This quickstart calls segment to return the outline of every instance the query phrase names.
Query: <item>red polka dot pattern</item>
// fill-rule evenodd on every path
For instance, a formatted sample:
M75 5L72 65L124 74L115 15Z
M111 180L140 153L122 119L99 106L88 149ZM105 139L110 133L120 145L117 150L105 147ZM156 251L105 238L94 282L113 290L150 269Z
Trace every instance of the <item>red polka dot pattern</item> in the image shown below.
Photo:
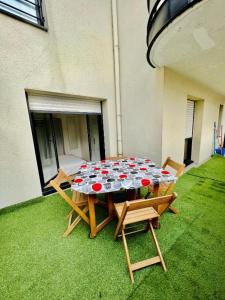
M169 171L163 170L161 173L164 175L169 175L171 173Z
M149 179L142 179L141 182L142 186L149 186L151 182Z
M77 178L73 181L76 183L80 183L83 182L83 179L81 178Z
M96 183L92 185L92 187L93 191L97 192L101 191L102 187L102 184L100 183Z

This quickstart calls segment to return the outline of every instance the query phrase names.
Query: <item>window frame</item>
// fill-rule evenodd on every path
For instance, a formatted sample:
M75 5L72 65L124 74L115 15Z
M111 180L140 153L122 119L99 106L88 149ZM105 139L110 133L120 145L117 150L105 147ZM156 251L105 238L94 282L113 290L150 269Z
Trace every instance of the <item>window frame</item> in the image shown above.
M42 17L44 22L43 25L39 23L35 23L29 20L28 20L22 16L19 16L15 14L12 12L7 11L1 8L0 9L0 13L4 14L11 17L28 24L43 30L46 31L48 31L47 20L46 16L46 12L45 1L41 0L35 0L41 5L41 9ZM4 4L4 1L0 1L0 4ZM38 14L37 12L37 17L39 17Z

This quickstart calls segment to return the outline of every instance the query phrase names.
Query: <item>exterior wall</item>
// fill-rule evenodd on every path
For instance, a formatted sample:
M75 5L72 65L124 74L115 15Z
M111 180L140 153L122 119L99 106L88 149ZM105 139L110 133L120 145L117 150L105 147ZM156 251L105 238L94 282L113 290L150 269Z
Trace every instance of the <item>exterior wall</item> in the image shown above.
M114 84L111 9L111 0L98 0L94 1L84 0L71 1L67 0L55 1L45 0L49 30L46 32L37 28L0 13L0 64L1 68L0 75L0 164L0 208L26 200L41 195L41 190L27 107L25 95L25 89L31 89L69 94L88 96L107 99L103 105L106 155L116 153L116 138Z
M164 94L163 117L163 142L162 146L163 156L163 160L165 160L167 156L171 156L175 160L183 162L184 148L185 122L186 107L187 99L196 100L196 110L194 126L193 145L192 151L195 164L196 163L200 163L209 158L213 151L213 131L214 121L218 122L220 104L225 105L225 97L220 95L204 86L194 81L165 68ZM223 124L225 127L225 116L223 116Z
M148 64L146 58L146 26L148 18L148 14L146 1L126 0L118 0L118 16L119 38L120 62L121 96L122 106L122 123L123 149L124 155L133 155L145 157L149 157L156 162L161 162L162 149L161 145L162 139L162 102L163 80L164 74L163 70L153 70Z

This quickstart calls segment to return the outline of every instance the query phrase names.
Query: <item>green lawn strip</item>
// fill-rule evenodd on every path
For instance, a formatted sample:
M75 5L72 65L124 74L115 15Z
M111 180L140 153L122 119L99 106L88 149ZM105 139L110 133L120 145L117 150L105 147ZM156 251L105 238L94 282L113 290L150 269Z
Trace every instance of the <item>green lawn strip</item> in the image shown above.
M224 282L221 269L224 258L224 246L222 242L224 238L224 194L223 183L217 182L184 174L176 186L178 197L174 206L180 211L179 216L168 212L161 217L161 229L156 231L157 236L168 267L168 272L164 273L159 265L141 270L135 273L135 284L132 288L128 274L123 247L121 240L114 242L113 237L116 221L111 222L94 240L88 238L89 231L87 225L82 221L68 238L61 237L68 221L65 217L69 210L68 205L56 194L46 197L44 201L5 213L0 216L0 294L3 299L127 299L130 295L130 299L150 299L158 298L175 299L192 297L202 299L221 299L222 295ZM140 234L127 239L132 261L143 259L156 254L150 240L149 234ZM100 207L97 212L99 220L103 218L103 211ZM209 212L214 212L211 219ZM210 164L209 169L214 166ZM202 256L202 261L198 257Z
M202 165L198 168L193 168L188 171L187 174L191 175L198 176L215 180L220 181L225 183L225 158L221 156L217 155L214 156L214 157Z

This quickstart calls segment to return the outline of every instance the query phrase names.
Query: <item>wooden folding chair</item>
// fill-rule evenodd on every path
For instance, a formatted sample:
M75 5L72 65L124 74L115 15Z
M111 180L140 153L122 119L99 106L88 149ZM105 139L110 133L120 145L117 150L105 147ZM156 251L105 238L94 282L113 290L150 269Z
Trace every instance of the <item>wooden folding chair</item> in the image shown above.
M104 158L107 160L114 160L112 161L116 160L114 161L119 160L126 158L123 156L111 156Z
M155 198L147 199L142 199L131 201L127 201L123 203L119 203L114 205L118 218L118 223L115 231L114 238L116 239L120 236L122 236L128 268L129 273L132 284L134 280L133 272L142 268L158 263L160 263L164 271L167 271L166 267L153 227L152 221L160 216L157 210L160 205L166 205L168 208L176 198L176 193L173 194ZM141 261L135 263L131 263L130 257L127 244L126 235L136 233L147 229L150 231L158 254L157 256ZM147 223L147 227L138 230L125 232L126 229L130 229L125 227L128 225L141 222L144 222Z
M162 167L163 170L165 170L168 168L170 168L175 171L174 175L178 178L182 175L185 167L185 164L181 164L176 162L169 157L168 157L164 163ZM160 184L158 194L162 196L169 195L172 191L174 187L175 183L173 182L169 183L164 183ZM170 206L169 209L173 212L177 214L178 212L179 211L175 208ZM149 187L147 197L149 197L150 193L154 193L152 187ZM164 210L163 207L161 210L165 211ZM159 211L160 213L160 210Z
M50 181L50 184L72 208L71 212L67 215L68 221L68 226L63 235L65 237L67 237L81 220L82 218L88 225L89 223L89 219L86 214L88 211L88 199L86 196L75 191L73 191L71 199L61 188L60 185L65 182L69 182L71 185L73 177L67 175L64 171L60 169L56 178ZM75 212L78 216L73 221L73 216Z
M181 176L183 173L185 166L185 164L181 164L176 162L169 157L168 157L164 163L162 167L162 169L166 170L168 167L176 171L175 175L177 178ZM165 189L163 190L163 184L162 187L162 192L164 191L164 195L168 195L172 190L175 184L173 181L171 184L165 185Z

